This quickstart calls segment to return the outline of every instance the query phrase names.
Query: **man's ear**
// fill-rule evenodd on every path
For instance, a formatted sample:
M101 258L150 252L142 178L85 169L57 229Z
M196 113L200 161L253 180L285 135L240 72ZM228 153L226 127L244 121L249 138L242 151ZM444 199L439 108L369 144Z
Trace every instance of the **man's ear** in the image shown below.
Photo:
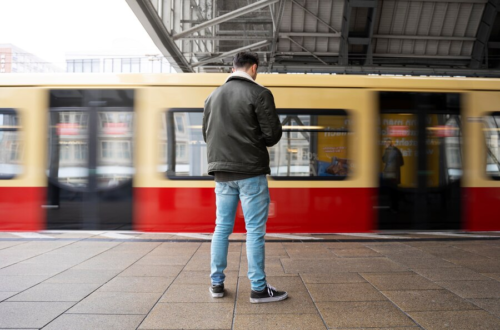
M235 72L235 68L233 66L232 71L233 74Z

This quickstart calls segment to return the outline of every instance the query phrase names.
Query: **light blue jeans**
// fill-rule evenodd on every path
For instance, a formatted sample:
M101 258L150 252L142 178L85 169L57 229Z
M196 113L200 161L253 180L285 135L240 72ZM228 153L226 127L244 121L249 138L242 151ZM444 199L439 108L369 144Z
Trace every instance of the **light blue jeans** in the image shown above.
M247 235L246 244L248 264L248 277L251 283L251 290L262 291L266 286L265 263L265 241L266 225L268 214L270 200L267 180L265 175L262 175L242 180L223 182L216 182L216 226L211 245L211 280L213 285L224 284L225 276L224 271L227 266L227 258L229 242L228 237L233 231L238 203L240 199L245 220Z

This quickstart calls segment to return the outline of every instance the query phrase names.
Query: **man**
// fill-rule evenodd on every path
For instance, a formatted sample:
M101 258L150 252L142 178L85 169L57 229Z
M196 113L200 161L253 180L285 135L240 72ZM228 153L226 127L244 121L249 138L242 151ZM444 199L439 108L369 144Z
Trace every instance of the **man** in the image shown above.
M392 212L399 212L399 198L397 190L397 186L401 183L401 168L404 164L403 156L401 152L398 148L394 146L391 138L385 138L384 141L386 149L382 158L383 163L385 163L385 166L383 170L383 178L385 183L389 188L389 192L391 200L391 208Z
M265 272L265 234L270 200L266 174L270 174L268 147L275 145L280 140L282 133L281 123L277 114L272 93L267 89L255 82L259 62L258 55L246 52L235 55L233 72L222 86L217 89L206 99L203 120L203 133L208 153L208 174L214 175L216 183L216 226L211 245L211 285L210 290L214 298L222 298L224 294L225 267L227 267L228 239L233 230L238 201L241 201L247 232L248 277L251 283L250 303L263 303L283 300L287 298L287 293L278 291L267 283Z

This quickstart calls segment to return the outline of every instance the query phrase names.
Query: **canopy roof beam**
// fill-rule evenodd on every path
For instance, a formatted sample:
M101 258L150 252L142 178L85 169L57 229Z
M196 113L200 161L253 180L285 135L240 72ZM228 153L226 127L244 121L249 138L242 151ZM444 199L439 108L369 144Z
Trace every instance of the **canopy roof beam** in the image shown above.
M236 49L223 53L220 55L211 58L205 59L193 64L192 67L203 66L203 65L208 63L212 63L215 61L221 60L228 57L232 56L242 51L253 49L259 49L268 45L272 42L268 40L264 40L259 42L249 45Z
M176 40L186 36L190 35L195 32L209 27L215 25L217 25L235 18L268 6L279 1L280 0L261 0L223 15L217 17L207 21L201 23L193 27L178 33L173 36L173 39Z

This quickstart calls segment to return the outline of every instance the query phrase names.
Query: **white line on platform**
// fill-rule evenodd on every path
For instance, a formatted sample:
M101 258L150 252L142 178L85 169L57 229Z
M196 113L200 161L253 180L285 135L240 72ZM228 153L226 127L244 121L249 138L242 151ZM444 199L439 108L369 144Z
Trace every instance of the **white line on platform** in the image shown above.
M211 240L212 239L212 235L199 234L193 233L173 233L173 235L180 236L195 238L203 239L207 240Z
M135 239L138 237L128 235L124 235L119 233L113 232L106 232L101 234L98 236L102 236L110 238L119 239Z
M271 237L283 238L290 239L309 240L322 240L322 238L318 238L309 236L300 236L288 234L266 234L266 236Z
M34 232L11 232L9 233L23 238L53 238L53 237L48 235L44 235Z
M410 237L397 236L391 235L381 235L374 233L336 233L336 235L348 236L361 237L377 238L390 239L409 239Z
M464 238L469 237L482 238L493 237L491 236L484 235L480 235L461 233L441 232L416 232L413 234L426 235L430 235L445 236L462 237Z

